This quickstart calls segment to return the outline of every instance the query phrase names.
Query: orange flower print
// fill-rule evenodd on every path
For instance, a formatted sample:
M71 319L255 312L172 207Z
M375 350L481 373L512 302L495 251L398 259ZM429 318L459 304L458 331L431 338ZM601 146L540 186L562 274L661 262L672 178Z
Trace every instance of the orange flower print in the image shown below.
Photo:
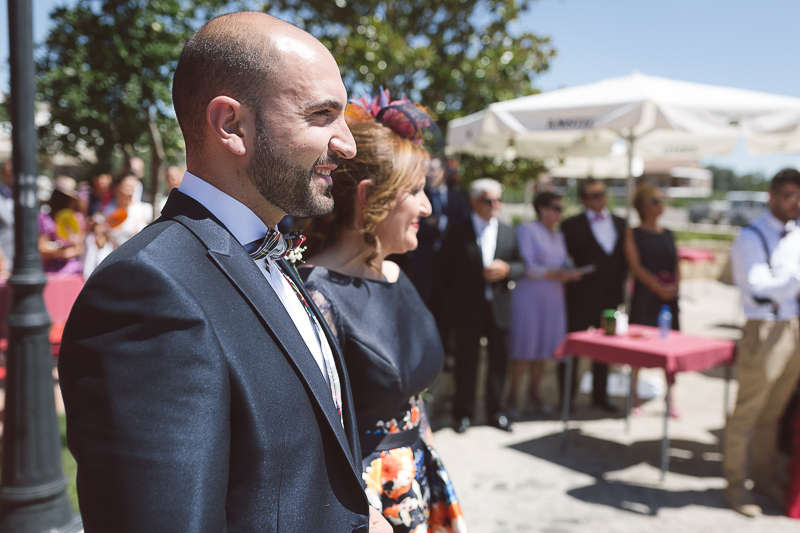
M371 462L364 470L362 477L365 482L366 487L365 491L370 505L379 511L382 511L383 505L381 500L382 488L381 478L382 472L382 461L379 456Z
M362 476L370 505L380 510L392 526L394 533L469 533L450 479L435 449L425 443L421 430L424 420L424 405L421 397L417 394L398 410L396 418L386 421L378 421L372 431L366 431L367 435L413 432L416 439L413 444L387 450L366 451L362 457L364 468Z
M413 457L413 451L407 447L390 450L380 454L383 461L382 482L386 496L392 499L397 499L408 491L415 476L415 471Z

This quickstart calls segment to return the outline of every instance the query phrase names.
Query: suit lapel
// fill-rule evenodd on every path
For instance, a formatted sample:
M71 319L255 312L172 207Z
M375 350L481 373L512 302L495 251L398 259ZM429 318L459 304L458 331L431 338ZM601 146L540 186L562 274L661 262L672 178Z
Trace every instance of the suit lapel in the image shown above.
M478 245L477 238L472 220L470 218L465 222L466 251L470 259L474 263L478 264L481 269L483 268L482 252L480 246Z
M353 459L360 458L360 449L356 446L359 441L358 430L354 423L355 415L348 375L343 355L338 344L321 312L307 291L303 282L286 260L282 260L277 263L282 270L292 281L309 304L312 311L323 330L334 357L341 386L343 416L345 424L345 428ZM353 463L354 469L359 473L361 468L360 464Z
M617 233L617 238L614 249L614 254L619 249L623 247L624 240L625 230L626 225L625 220L619 217L612 216L612 220Z
M267 330L284 352L307 385L313 397L320 407L328 424L344 450L355 473L360 478L360 457L353 457L353 452L332 401L330 389L317 364L287 311L255 263L225 227L199 203L178 191L172 193L163 212L163 218L171 218L191 231L208 249L208 256L238 289L258 315ZM343 364L339 369L340 379L344 372ZM346 381L342 380L343 397Z
M495 253L494 258L496 259L504 256L509 240L509 235L506 231L506 227L498 222L497 239L495 249Z

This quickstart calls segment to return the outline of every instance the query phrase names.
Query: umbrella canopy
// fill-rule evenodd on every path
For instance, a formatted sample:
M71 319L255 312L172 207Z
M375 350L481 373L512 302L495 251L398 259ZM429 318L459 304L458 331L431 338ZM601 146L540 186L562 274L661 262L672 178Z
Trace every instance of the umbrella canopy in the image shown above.
M511 145L519 157L575 156L594 157L608 155L616 139L623 138L630 144L629 155L651 160L684 160L727 153L733 150L739 137L744 137L754 153L800 150L800 98L680 81L634 73L627 76L607 79L591 84L544 93L492 104L484 111L451 121L448 126L447 140L449 153L468 153L490 157L503 156Z

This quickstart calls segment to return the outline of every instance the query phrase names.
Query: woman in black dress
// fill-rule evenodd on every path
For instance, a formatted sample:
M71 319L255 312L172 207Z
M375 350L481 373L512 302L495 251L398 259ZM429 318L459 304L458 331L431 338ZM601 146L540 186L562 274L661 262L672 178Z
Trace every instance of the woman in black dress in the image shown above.
M341 345L350 377L361 444L366 492L371 505L382 512L396 532L467 532L463 517L448 477L430 441L421 393L435 382L442 370L444 355L434 319L412 284L398 266L384 258L416 249L419 218L431 214L431 206L423 190L431 159L423 144L435 124L423 109L405 100L390 103L386 92L379 100L364 99L349 104L346 115L359 151L354 159L342 161L332 175L335 206L330 216L312 220L306 230L311 257L299 272Z
M625 250L628 263L635 280L630 309L630 323L657 327L659 314L662 306L669 305L672 318L672 330L679 330L679 316L678 301L679 275L677 250L672 233L658 224L658 219L664 211L662 192L655 186L644 183L637 187L633 202L641 221L639 227L634 229L628 228L626 234ZM632 377L634 414L641 412L636 391L638 369L634 369ZM677 411L670 406L670 416L678 417ZM667 374L667 380L674 383L674 374Z

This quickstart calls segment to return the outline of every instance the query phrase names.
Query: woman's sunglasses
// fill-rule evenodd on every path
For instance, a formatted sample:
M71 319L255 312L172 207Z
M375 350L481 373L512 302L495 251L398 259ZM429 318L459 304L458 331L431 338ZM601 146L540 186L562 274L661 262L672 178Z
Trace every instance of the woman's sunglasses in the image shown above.
M553 210L560 213L563 211L563 207L560 205L547 205L546 208Z

